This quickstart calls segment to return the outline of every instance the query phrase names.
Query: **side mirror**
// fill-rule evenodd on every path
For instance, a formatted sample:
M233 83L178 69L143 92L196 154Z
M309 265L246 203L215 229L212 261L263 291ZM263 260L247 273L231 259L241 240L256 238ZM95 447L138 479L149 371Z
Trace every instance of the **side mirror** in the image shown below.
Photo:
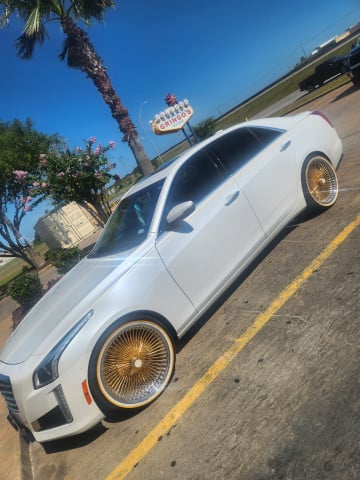
M184 219L189 215L195 210L195 206L193 201L187 201L182 203L181 203L174 206L169 212L166 218L167 223L170 225L174 224Z

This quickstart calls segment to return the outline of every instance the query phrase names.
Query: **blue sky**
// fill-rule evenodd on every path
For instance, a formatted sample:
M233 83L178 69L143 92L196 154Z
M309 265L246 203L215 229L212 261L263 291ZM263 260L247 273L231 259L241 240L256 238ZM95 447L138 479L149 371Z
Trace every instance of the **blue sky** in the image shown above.
M137 0L116 2L116 10L108 10L104 24L93 24L89 30L89 37L108 70L111 81L137 127L145 148L150 158L179 141L180 133L159 137L152 133L148 123L154 115L165 108L164 97L168 92L174 92L179 100L188 98L194 109L193 125L209 116L217 116L239 103L289 70L298 62L304 51L308 54L317 46L360 20L360 0L304 0L300 3L283 0L254 0L250 2L238 0L184 0L180 2ZM78 71L70 69L57 58L64 37L58 24L51 24L50 37L29 62L17 58L14 42L21 32L20 26L13 21L8 28L0 31L0 62L2 66L0 78L0 117L2 121L31 118L39 131L61 134L72 148L82 144L82 140L94 135L102 145L113 139L117 145L113 157L119 174L124 175L136 166L128 145L121 143L121 135L107 107L102 101L91 81ZM31 227L44 209L40 208L27 215L24 225L25 235L32 237Z

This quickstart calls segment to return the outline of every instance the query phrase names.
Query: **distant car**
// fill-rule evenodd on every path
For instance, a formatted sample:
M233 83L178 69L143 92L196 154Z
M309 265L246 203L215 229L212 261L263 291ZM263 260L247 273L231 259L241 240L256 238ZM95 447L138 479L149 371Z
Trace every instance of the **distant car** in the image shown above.
M349 53L347 57L346 62L348 74L354 84L355 85L360 86L360 36L352 45L351 51Z
M303 80L299 83L299 87L301 91L305 90L309 92L313 91L317 87L322 85L326 81L333 77L337 76L346 72L347 71L347 67L345 63L345 57L341 56L335 56L323 62L316 67L314 73Z
M220 132L192 148L131 188L118 205L92 252L51 289L24 318L0 353L0 390L5 399L12 424L30 431L36 440L42 442L79 433L95 425L113 410L144 407L160 395L171 380L174 369L177 342L285 226L305 208L326 209L336 202L338 192L337 167L342 156L342 143L328 119L319 112L307 112L292 116L250 121Z

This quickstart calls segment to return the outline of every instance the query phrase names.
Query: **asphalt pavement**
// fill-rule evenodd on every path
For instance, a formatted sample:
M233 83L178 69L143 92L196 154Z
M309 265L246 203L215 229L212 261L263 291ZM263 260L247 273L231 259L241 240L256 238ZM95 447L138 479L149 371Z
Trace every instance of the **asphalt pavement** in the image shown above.
M357 461L356 418L358 385L356 371L358 348L355 339L357 326L354 321L355 261L359 246L358 236L351 239L324 268L319 271L306 289L276 319L247 350L240 362L233 365L207 395L176 426L159 438L151 454L142 460L130 474L132 479L159 479L244 478L271 479L290 478L336 480L358 478L350 474ZM299 263L310 261L315 255L315 250L335 235L343 224L351 220L353 212L358 212L359 198L353 191L358 154L358 127L348 113L349 103L338 101L344 99L355 100L347 86L332 97L325 98L319 108L331 106L331 114L335 108L341 122L338 126L346 148L346 158L340 168L342 196L331 211L295 229L261 266L261 275L254 274L243 284L238 299L236 292L181 352L176 376L171 393L129 422L108 425L98 438L95 434L89 443L65 447L65 443L47 452L38 444L30 444L31 465L25 458L28 469L21 470L21 455L29 454L29 449L20 449L18 436L5 423L4 403L0 401L2 480L29 480L32 474L36 480L65 479L75 480L85 476L90 480L104 478L125 456L129 446L137 444L141 435L170 408L182 389L187 390L207 364L215 360L233 329L235 337L242 329L235 322L241 309L243 324L251 317L250 304L246 299L247 314L243 313L244 299L252 298L255 311L262 311L271 286L282 281L282 275L273 275L275 264L278 272L282 267L284 277L294 266L295 257L289 245L296 245L306 258ZM0 344L11 333L12 321L11 309L17 306L6 298L0 302ZM289 382L300 387L292 391L292 405L285 407L290 400L280 395L287 390ZM42 282L48 282L53 273L48 269L41 274ZM292 476L294 467L299 467L299 476ZM323 303L324 284L328 295ZM343 382L348 371L349 381Z

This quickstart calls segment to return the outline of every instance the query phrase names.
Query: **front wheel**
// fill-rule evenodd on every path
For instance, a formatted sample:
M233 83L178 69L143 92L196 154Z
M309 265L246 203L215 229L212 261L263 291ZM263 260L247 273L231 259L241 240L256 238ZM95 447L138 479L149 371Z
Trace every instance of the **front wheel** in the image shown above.
M334 204L338 195L338 179L334 168L327 158L320 154L315 154L308 158L304 163L302 171L302 182L305 199L309 207L314 209L321 210L328 208Z
M98 341L91 358L89 369L89 382L92 393L100 409L105 413L118 408L127 409L139 408L148 405L164 391L170 380L173 373L175 361L175 353L173 343L169 335L163 327L151 320L134 320L109 328Z

